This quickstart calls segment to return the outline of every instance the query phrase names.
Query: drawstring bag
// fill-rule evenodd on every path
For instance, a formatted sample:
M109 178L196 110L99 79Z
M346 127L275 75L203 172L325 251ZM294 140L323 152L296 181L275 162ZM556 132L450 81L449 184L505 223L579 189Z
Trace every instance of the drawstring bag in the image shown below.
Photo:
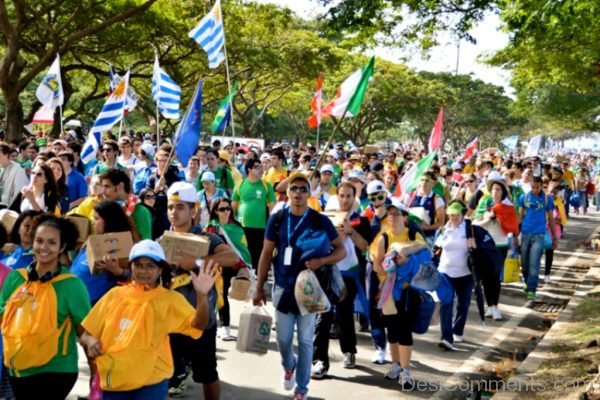
M411 281L411 286L417 289L428 291L433 291L437 289L440 284L440 275L438 271L433 264L429 263L422 263L419 268L419 269Z

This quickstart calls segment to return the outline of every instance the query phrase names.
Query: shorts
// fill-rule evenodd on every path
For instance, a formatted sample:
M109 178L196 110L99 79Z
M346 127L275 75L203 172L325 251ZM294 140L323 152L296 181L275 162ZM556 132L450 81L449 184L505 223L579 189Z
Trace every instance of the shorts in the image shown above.
M213 383L219 380L217 368L216 347L216 339L217 325L213 324L211 328L205 330L199 339L194 339L188 336L177 334L170 335L172 349L174 357L183 357L187 365L191 366L193 380L198 383L207 384Z
M420 297L418 291L410 288L403 289L400 300L395 301L395 305L397 314L383 316L384 324L387 329L387 337L389 343L397 343L406 346L413 346L412 327L414 322L417 317L420 303Z

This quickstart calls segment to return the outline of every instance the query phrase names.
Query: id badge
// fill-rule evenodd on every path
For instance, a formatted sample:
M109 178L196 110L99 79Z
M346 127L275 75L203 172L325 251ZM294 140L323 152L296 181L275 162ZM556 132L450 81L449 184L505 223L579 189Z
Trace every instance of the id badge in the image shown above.
M293 250L291 246L289 246L285 248L284 255L284 265L287 266L291 266L292 260L292 254Z

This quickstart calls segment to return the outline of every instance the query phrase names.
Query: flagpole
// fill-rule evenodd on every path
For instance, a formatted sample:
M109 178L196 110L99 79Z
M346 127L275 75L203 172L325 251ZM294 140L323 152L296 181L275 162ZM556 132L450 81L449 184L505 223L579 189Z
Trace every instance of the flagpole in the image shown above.
M224 33L225 29L224 24L224 20L222 17L223 33L223 46L225 62L226 76L228 88L229 93L231 93L231 86L228 59L225 36ZM234 114L233 109L233 96L230 96L229 100L230 114L230 124L234 141L236 136L235 131L235 125L233 115ZM225 130L224 128L223 133L224 135ZM223 137L222 135L222 139L224 139ZM221 144L224 145L224 143Z
M160 135L159 118L159 113L160 113L158 104L156 104L156 123L157 147L157 151L160 146L159 144L160 138L159 140Z
M63 121L63 114L62 105L59 105L59 110L60 126L60 130L61 130L60 134L62 134L64 132Z

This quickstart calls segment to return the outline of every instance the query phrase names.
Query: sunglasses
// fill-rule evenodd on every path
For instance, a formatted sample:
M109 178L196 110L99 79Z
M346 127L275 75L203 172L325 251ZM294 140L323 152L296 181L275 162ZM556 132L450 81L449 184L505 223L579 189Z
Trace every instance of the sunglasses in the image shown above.
M32 173L32 175L36 177L40 177L44 176L44 173L40 171L37 172Z
M217 211L220 212L231 211L231 207L227 206L228 207L221 207L217 208Z
M102 148L102 152L111 152L114 150L111 148Z
M377 195L373 195L375 196L369 195L368 198L371 201L381 201L385 199L386 197L385 195L381 194Z
M290 191L295 193L297 192L304 193L308 193L309 190L308 187L304 186L290 186Z
M476 181L473 180L467 180L466 183L472 183Z

